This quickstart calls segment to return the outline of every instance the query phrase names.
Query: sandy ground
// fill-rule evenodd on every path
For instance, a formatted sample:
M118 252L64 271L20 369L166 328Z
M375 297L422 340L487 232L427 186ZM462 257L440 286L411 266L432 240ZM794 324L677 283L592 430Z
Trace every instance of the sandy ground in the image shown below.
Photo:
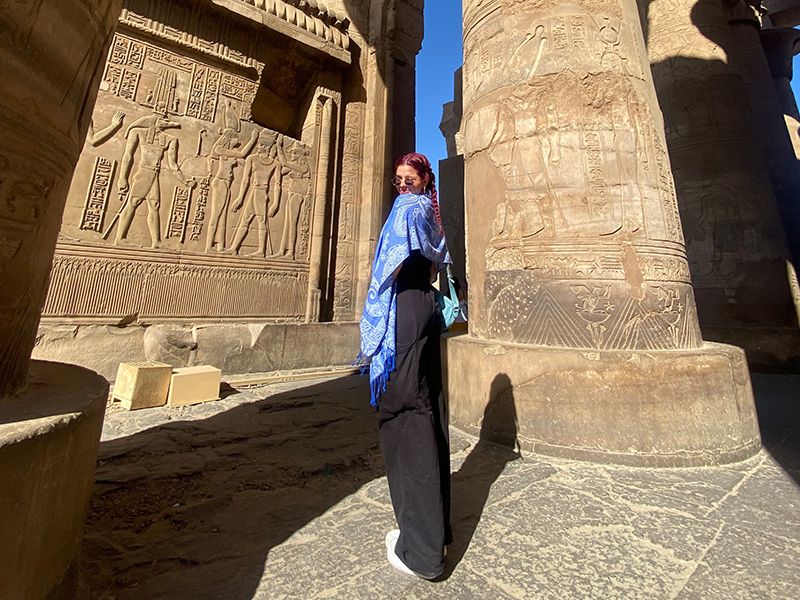
M214 403L176 409L162 408L128 413L110 404L102 439L96 485L79 566L80 599L182 599L363 598L704 599L800 599L800 439L796 434L800 413L800 377L756 377L760 414L768 449L742 463L717 468L651 469L606 466L517 454L452 430L453 518L455 540L448 553L448 569L443 582L425 582L396 572L386 563L383 537L394 521L365 380L357 377L267 386L236 392Z

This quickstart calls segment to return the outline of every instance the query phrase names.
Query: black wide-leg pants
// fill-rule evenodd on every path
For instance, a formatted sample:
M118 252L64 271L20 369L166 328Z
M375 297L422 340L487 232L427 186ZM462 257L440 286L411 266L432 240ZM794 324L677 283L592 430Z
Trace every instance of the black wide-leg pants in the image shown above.
M449 441L447 411L442 398L440 343L441 323L433 290L428 285L427 289L399 289L397 296L397 347L396 370L379 402L379 437L387 474L391 498L400 532L395 552L410 569L427 578L438 577L444 570L443 548L453 540L450 525L450 482Z

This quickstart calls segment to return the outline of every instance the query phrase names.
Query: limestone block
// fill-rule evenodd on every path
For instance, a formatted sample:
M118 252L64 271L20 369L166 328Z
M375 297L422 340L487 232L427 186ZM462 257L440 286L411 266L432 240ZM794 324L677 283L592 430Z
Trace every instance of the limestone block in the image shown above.
M39 328L33 354L34 359L63 362L82 366L98 373L109 381L114 381L120 363L135 362L147 360L154 360L158 357L146 357L143 339L147 328L137 325L122 327L103 325L61 325L43 322Z
M187 326L173 325L152 325L146 328L143 341L146 360L166 363L174 367L184 367L189 365L197 348L197 344L193 338L192 328Z
M359 344L359 332L357 323L320 323L316 324L287 325L282 362L282 369L298 369L352 364L354 357L358 354Z
M169 387L168 406L178 406L199 403L218 399L221 380L221 370L211 366L197 366L193 367L177 368L173 370Z
M113 397L120 400L125 408L129 410L161 406L166 403L172 369L168 364L152 361L120 363L113 392Z
M242 324L227 323L225 324L206 324L195 326L194 333L198 346L194 364L209 364L216 365L225 373L267 372L280 369L281 358L286 324L274 324L262 325L266 343L254 349L254 340L261 334L252 332L248 325Z

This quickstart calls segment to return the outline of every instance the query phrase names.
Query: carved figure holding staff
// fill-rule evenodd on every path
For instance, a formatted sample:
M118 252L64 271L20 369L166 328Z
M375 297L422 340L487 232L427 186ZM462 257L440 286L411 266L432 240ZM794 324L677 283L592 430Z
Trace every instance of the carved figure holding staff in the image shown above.
M227 217L235 168L239 160L247 156L255 145L259 135L257 129L253 131L250 140L242 146L240 142L239 135L241 128L240 121L228 102L225 112L225 126L219 138L212 147L209 157L209 167L212 177L210 185L211 197L210 217L206 242L205 251L209 252L215 245L217 252L224 251L226 242Z
M296 141L288 150L288 161L282 140L277 146L278 155L282 168L281 172L282 176L290 175L288 198L285 213L284 225L279 249L275 256L288 256L293 259L295 258L298 223L304 202L309 196L311 188L311 171L308 159L308 149L299 146Z
M167 119L158 114L142 117L130 125L125 134L127 142L122 159L118 186L123 206L118 214L119 224L116 235L115 244L127 238L128 231L137 208L146 200L148 207L147 223L151 239L151 248L160 247L160 217L161 193L159 175L164 157L166 157L169 168L182 185L189 188L195 187L196 182L187 178L178 167L178 140L164 133L168 129L181 127L178 123ZM128 179L134 160L137 148L139 152L139 163L131 178L130 185Z
M263 130L259 137L256 152L246 159L240 188L237 198L232 207L233 212L237 212L244 206L235 237L231 246L231 251L238 255L241 245L248 234L250 225L255 217L257 222L259 239L257 250L250 255L264 257L272 253L269 232L269 219L276 215L280 202L280 185L281 165L277 158L276 135ZM282 141L280 134L277 140Z

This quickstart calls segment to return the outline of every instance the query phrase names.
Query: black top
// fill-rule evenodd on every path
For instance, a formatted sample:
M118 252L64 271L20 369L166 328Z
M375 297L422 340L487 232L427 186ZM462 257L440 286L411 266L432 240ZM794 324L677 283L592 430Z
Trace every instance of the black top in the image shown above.
M398 293L407 289L416 289L425 291L431 288L430 282L432 262L421 254L419 250L413 250L409 257L405 259L397 276L397 291Z

